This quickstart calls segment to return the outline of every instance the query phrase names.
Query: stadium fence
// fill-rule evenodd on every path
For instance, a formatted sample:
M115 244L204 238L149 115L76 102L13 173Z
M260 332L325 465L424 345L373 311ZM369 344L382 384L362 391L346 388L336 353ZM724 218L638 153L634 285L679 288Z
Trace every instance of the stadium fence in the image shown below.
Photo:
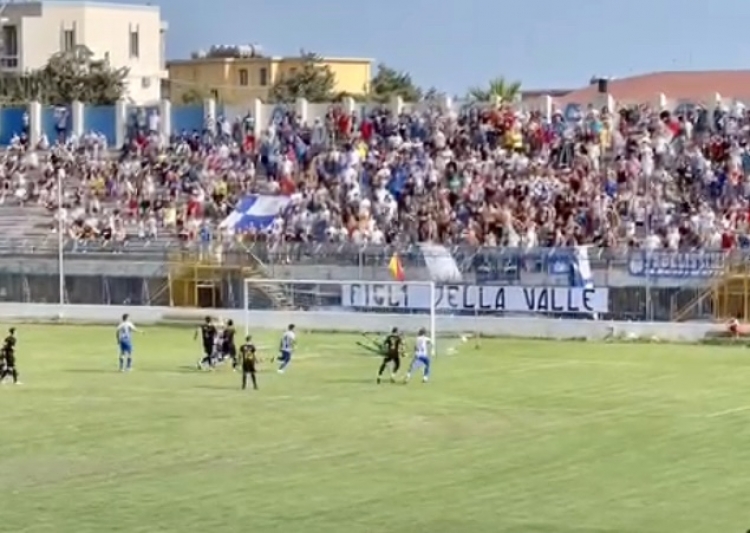
M42 242L6 241L0 245L0 302L41 303L59 303L61 293L66 304L145 305L169 306L174 303L170 283L170 271L177 257L210 258L226 267L237 266L237 272L224 275L220 283L220 306L239 309L243 307L243 280L246 276L238 268L252 265L257 276L278 279L310 279L372 282L392 280L387 266L394 253L398 253L408 281L434 281L424 252L417 246L399 247L344 244L288 243L273 245L266 243L241 244L227 243L207 251L197 244L157 246L136 242L114 247L93 243L66 243L60 255L55 238ZM599 318L638 321L669 321L678 310L695 301L725 269L725 260L715 260L721 252L712 252L712 260L683 257L662 259L643 270L643 260L632 253L597 250L589 254L594 287L608 287L609 311ZM536 287L568 286L567 276L555 270L556 249L522 250L458 246L447 248L460 273L460 279L451 283ZM686 319L702 319L711 315L711 302L699 302ZM64 264L64 287L60 292L60 256ZM737 252L734 260L744 260L744 253Z

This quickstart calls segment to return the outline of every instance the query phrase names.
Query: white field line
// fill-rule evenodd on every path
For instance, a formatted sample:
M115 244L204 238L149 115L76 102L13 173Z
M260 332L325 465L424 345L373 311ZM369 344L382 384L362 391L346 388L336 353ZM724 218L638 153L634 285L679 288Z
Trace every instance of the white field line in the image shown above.
M750 405L741 406L712 413L705 416L708 418L713 418L725 416L733 414L750 410Z

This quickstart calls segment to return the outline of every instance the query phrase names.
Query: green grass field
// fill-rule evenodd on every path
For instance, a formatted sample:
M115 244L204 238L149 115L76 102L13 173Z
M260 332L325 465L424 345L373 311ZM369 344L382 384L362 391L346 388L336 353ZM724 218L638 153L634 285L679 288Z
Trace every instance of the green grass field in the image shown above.
M354 348L355 336L300 333L297 357L286 376L264 367L259 392L239 391L239 377L226 368L208 374L193 369L199 350L187 329L151 328L136 340L136 370L130 374L117 374L113 327L19 326L19 365L25 385L0 387L0 531L44 533L165 532L236 533L241 531L299 533L511 533L673 533L742 532L750 525L750 351L744 348L494 340L462 344L456 355L438 358L431 384L374 385L377 360ZM258 334L260 346L275 346L278 333Z

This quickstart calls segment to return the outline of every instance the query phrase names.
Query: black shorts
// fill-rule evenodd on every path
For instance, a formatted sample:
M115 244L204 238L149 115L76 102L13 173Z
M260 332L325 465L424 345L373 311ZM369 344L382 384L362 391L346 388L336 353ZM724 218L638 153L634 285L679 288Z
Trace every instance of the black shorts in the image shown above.
M233 358L237 356L237 351L236 347L233 343L231 344L226 344L222 346L222 350L223 354L229 356Z
M256 372L256 368L254 363L244 363L242 368L244 373L254 373Z
M389 362L393 362L399 360L399 354L386 354L384 357L384 362L388 363Z
M212 343L204 342L203 345L204 355L208 357L212 357L214 350L214 344Z

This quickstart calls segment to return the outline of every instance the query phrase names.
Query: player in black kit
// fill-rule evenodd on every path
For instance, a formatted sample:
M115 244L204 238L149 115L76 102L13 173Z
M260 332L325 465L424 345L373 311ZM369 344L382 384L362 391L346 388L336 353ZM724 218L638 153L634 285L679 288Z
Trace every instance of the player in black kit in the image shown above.
M207 366L213 368L215 363L214 358L214 353L216 337L218 332L216 327L213 323L211 317L206 317L204 322L196 332L195 339L200 333L204 355L198 364L198 368L201 369Z
M237 349L235 343L235 338L236 330L234 326L233 320L229 319L224 330L222 335L221 352L222 357L225 358L229 357L232 361L232 367L236 370L238 365L237 354Z
M395 382L395 377L400 367L400 359L403 354L403 340L397 328L394 327L391 334L387 336L382 345L383 355L383 359L378 372L377 383L381 383L382 375L389 363L393 364L390 381Z
M5 378L11 376L14 384L20 384L18 379L19 375L16 366L15 352L17 341L15 334L15 328L10 328L8 336L4 340L2 348L0 350L0 359L2 359L2 363L0 365L0 383L4 382Z
M240 356L242 372L242 388L244 391L247 387L247 378L250 377L254 390L258 389L256 377L256 367L257 361L255 345L252 342L252 338L249 334L245 339L245 343L240 348Z

